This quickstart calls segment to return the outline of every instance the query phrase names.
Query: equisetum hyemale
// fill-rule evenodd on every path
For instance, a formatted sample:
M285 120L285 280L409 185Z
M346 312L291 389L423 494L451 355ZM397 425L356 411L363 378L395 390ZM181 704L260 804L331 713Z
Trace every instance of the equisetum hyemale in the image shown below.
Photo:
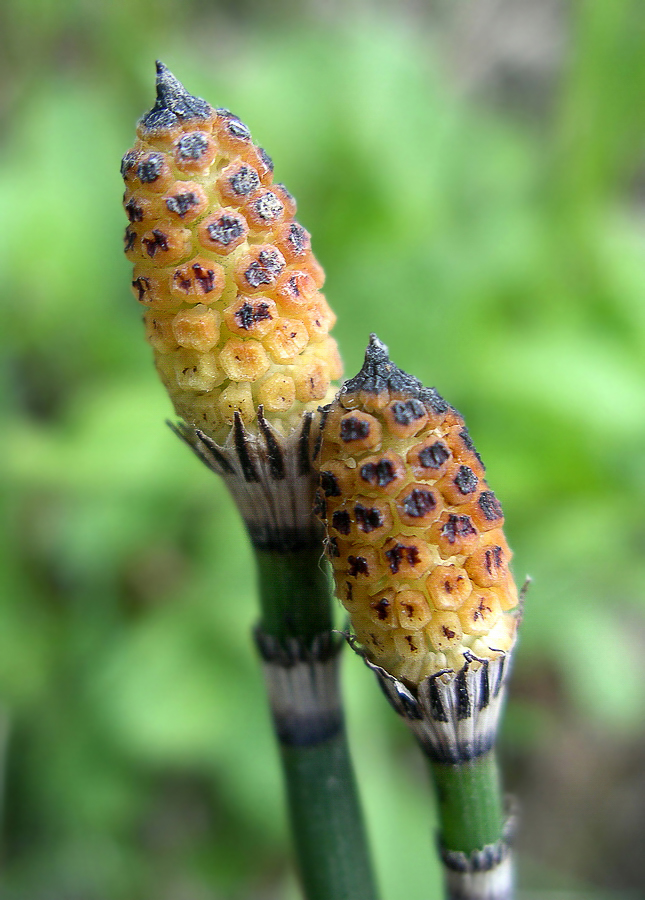
M188 93L164 65L157 63L157 102L138 124L136 145L123 156L124 206L129 220L124 249L134 268L131 288L142 308L147 338L153 349L156 367L181 421L173 428L206 464L223 478L247 526L257 567L261 614L254 636L262 661L275 730L280 749L297 860L306 900L377 900L354 776L345 735L339 687L339 652L343 642L335 633L328 576L321 564L322 529L312 510L317 476L311 464L311 449L320 416L319 404L332 400L342 368L335 341L328 335L335 318L322 294L323 271L313 255L308 232L294 219L296 203L284 186L273 182L273 165L267 153L253 142L249 128L236 116Z
M507 821L503 809L493 751L509 662L517 631L519 598L509 567L511 554L502 530L504 520L500 504L486 481L484 467L460 414L432 388L427 388L391 363L386 347L372 334L361 373L346 383L325 411L317 455L320 473L315 507L326 528L326 553L333 567L337 593L350 617L354 645L377 675L389 699L413 731L431 763L442 808L441 839L450 897L502 900L510 897L511 885Z

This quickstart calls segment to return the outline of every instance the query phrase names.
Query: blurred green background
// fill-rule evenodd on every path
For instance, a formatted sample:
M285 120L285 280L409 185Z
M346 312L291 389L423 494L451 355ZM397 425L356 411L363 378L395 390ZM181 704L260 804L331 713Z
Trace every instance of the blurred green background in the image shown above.
M336 330L349 375L357 371L370 330L389 344L394 361L437 388L463 412L506 512L517 577L533 576L503 734L506 781L521 803L520 882L527 897L636 897L645 894L642 848L645 817L645 8L638 0L480 0L474 3L276 2L5 0L0 8L0 277L3 295L1 437L5 460L2 499L0 622L0 752L3 788L0 875L3 897L13 900L292 900L299 895L291 869L277 757L249 630L256 616L251 551L224 487L169 433L170 404L155 376L123 257L120 158L133 141L134 122L153 101L154 61L159 56L193 92L238 113L276 161L276 174L299 199L299 220L312 232L316 254L327 270L327 295L339 318ZM432 851L434 811L417 751L358 658L345 659L351 733L385 900L437 897L439 875Z

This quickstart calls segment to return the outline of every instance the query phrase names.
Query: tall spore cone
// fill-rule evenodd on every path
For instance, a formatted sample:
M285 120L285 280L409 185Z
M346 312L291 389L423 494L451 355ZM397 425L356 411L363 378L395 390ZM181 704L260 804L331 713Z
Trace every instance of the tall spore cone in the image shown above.
M341 365L335 341L327 334L336 319L320 291L325 275L311 252L310 235L294 218L296 202L283 185L273 183L273 164L265 151L254 144L248 127L226 109L214 109L204 100L191 96L163 64L157 63L157 100L138 123L136 145L124 155L121 169L125 184L124 206L129 222L125 235L125 253L134 265L132 289L143 309L146 334L154 352L155 364L178 415L183 419L182 434L221 475L243 478L249 484L263 480L263 470L290 473L302 467L303 454L292 464L285 456L285 449L309 422L321 401L332 396L331 381L340 377ZM223 461L216 448L237 443L232 459ZM252 492L246 505L252 508L256 499Z

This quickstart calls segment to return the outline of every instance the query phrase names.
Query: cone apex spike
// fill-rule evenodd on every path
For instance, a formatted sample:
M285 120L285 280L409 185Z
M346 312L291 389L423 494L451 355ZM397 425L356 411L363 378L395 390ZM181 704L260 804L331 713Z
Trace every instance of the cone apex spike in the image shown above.
M349 393L361 391L378 394L388 390L398 391L417 397L423 390L423 386L419 380L400 369L391 361L387 345L382 342L376 334L372 333L365 354L363 366L357 375L351 380L346 382L343 388L343 393Z
M142 117L140 123L145 129L156 130L172 128L180 121L184 121L192 119L207 119L212 113L212 108L206 101L189 93L163 62L156 60L156 101L151 110Z
M371 333L366 353L376 350L381 351L385 354L389 354L389 350L386 344L381 341L375 333Z
M452 407L441 396L434 387L425 387L420 380L399 368L390 360L388 346L380 340L376 334L372 332L367 346L362 368L356 376L344 384L341 390L341 397L353 393L384 394L388 392L397 396L417 399L425 403L436 413L442 413Z

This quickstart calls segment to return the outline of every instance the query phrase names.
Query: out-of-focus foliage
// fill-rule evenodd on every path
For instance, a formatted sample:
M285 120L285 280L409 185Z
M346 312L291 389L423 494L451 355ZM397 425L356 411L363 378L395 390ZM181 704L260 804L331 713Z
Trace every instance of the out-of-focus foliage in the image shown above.
M299 199L300 216L328 273L327 296L340 318L336 330L350 375L358 368L370 330L389 344L394 361L437 388L464 413L503 504L518 577L533 575L503 742L509 781L524 803L521 874L527 886L645 891L635 842L645 827L645 230L640 192L644 174L645 10L634 0L508 4L482 3L456 21L447 9L344 7L156 2L65 3L7 0L1 9L0 274L3 290L3 527L0 545L0 738L5 786L2 839L3 897L36 900L188 900L295 897L276 754L249 630L256 615L251 557L241 525L221 484L195 461L163 424L171 409L154 375L121 250L120 157L132 141L134 121L153 101L154 57L161 57L192 91L241 115L275 159L277 175ZM351 733L385 897L419 900L438 888L438 873L431 852L432 804L417 784L424 777L417 753L358 660L346 659ZM530 65L532 14L546 5L556 48L539 78Z

